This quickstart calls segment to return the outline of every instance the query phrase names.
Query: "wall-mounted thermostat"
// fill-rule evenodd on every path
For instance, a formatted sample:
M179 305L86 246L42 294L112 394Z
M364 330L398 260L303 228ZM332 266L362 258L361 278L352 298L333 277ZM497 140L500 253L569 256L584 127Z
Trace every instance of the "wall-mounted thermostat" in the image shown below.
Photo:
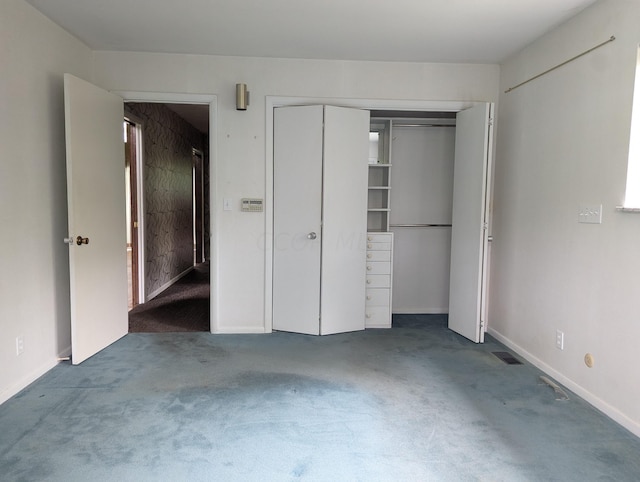
M263 199L247 198L243 198L241 201L241 211L246 212L263 212Z

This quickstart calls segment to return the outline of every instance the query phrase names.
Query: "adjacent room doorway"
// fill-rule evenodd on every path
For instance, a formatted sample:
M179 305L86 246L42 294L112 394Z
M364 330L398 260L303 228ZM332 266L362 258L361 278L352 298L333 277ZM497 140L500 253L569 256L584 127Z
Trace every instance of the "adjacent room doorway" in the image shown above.
M211 331L210 316L210 291L209 242L210 233L208 140L209 136L209 104L175 104L151 102L131 102L125 104L125 157L130 159L126 164L127 204L127 238L130 267L128 272L130 293L129 316L129 332L148 332Z

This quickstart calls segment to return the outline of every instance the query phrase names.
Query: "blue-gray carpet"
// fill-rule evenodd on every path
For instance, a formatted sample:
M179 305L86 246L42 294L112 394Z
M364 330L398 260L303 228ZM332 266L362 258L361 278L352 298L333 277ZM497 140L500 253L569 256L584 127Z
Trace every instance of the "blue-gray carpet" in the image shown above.
M570 401L556 401L553 389L539 382L540 372L529 364L507 365L490 353L507 349L489 337L485 345L476 345L447 330L445 316L396 316L392 330L377 330L321 337L281 333L266 335L211 335L207 333L130 334L79 366L60 365L0 407L0 479L4 481L296 481L640 481L640 440L569 392Z

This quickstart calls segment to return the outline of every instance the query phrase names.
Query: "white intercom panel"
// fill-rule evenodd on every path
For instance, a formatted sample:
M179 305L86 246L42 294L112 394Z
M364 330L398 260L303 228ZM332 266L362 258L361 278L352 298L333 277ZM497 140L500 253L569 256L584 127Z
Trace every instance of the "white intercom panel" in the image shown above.
M243 198L241 201L241 212L263 212L263 199L249 198Z

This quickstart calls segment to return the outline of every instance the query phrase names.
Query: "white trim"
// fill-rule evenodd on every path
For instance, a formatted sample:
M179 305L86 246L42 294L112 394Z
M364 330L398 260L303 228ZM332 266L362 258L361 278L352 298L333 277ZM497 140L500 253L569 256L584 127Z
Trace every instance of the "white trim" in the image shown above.
M407 100L336 98L265 96L265 127L266 131L265 139L265 278L264 325L264 333L271 333L273 325L273 305L272 301L273 293L273 245L272 241L273 233L273 112L274 107L300 105L311 105L318 104L357 108L368 110L391 110L456 112L487 102L465 101L441 101Z
M631 419L617 409L562 374L529 352L495 330L489 328L488 333L497 340L524 358L538 368L575 393L604 414L618 423L638 437L640 437L640 424Z
M615 210L619 212L630 213L640 213L640 208L636 207L616 206Z
M260 325L258 326L244 326L222 327L218 327L218 331L216 331L216 334L264 334L265 332L264 327Z
M125 119L129 119L135 125L136 139L136 166L137 174L136 178L137 208L137 213L138 227L136 231L137 237L137 257L138 261L137 265L138 287L138 304L143 303L147 301L145 294L145 231L144 187L144 162L143 155L144 151L143 147L144 137L143 133L144 127L143 121L135 115L125 112Z
M55 367L60 362L56 359L47 362L32 371L10 386L0 390L0 404L4 403L11 398L27 387L32 383ZM65 355L60 355L60 358L71 353L71 348L69 348L64 350Z
M198 94L151 92L129 91L111 91L129 102L175 103L192 104L209 104L209 155L210 197L209 201L210 207L210 333L217 333L219 324L219 279L218 275L219 257L219 231L217 202L218 196L218 179L217 170L218 166L217 155L217 121L218 107L217 94Z
M393 314L402 315L416 315L427 314L431 315L448 314L449 310L448 306L444 308L440 307L425 309L421 309L419 308L415 309L411 309L393 310Z

